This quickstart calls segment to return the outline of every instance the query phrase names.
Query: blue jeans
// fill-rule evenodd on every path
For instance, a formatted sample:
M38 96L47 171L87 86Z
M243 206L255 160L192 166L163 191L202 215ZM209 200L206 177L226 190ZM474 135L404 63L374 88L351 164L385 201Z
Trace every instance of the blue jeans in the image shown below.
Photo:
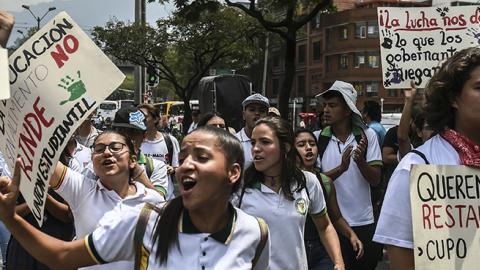
M8 243L11 235L9 231L6 227L3 222L0 221L0 246L3 263L2 269L5 269L6 266L7 256L6 257Z
M305 245L308 263L309 270L332 270L334 267L333 263L328 254L326 250L318 238L314 240L305 240Z

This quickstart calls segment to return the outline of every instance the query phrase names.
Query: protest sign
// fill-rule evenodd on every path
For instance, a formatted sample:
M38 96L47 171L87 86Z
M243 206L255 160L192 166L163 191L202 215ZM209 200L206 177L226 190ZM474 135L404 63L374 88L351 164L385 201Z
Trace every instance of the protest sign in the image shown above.
M18 156L21 160L21 179L20 190L38 223L42 224L44 207L48 189L48 180L54 169L64 147L75 130L100 102L119 86L125 77L117 67L112 63L71 18L67 13L61 12L34 35L10 56L9 63L11 98L0 102L0 148L11 171Z
M478 256L480 249L480 170L464 166L457 166L413 165L410 177L410 189L414 245L415 269L429 270L466 269L478 269Z
M462 49L480 45L480 6L448 6L442 7L402 8L378 7L378 16L383 79L384 88L410 88L410 80L414 81L417 87L423 88L443 61Z
M8 51L0 46L0 100L3 99L8 99L10 96L9 78L8 75Z

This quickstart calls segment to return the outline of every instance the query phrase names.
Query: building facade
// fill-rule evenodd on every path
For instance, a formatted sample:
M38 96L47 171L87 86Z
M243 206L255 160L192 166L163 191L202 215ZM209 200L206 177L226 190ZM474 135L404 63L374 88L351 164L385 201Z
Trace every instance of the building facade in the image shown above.
M364 100L374 100L382 104L384 112L400 112L403 107L403 93L401 89L384 89L382 82L382 78L377 10L378 6L430 6L432 2L404 1L351 1L345 0L338 3L334 2L338 11L330 14L320 13L306 26L305 35L297 40L296 63L296 74L292 94L292 104L295 97L296 111L313 112L318 109L314 96L326 90L336 79L352 83L358 92L358 98L357 105L361 108ZM284 71L281 48L273 48L269 62L271 72L267 89L267 95L275 101L282 82Z

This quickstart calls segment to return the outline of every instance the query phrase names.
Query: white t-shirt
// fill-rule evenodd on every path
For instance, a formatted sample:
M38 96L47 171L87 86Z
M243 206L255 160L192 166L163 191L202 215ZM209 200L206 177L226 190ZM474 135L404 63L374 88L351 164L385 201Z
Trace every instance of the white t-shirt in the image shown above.
M244 128L243 127L240 131L235 134L235 135L239 140L242 144L243 149L244 153L245 160L244 167L246 170L252 163L253 159L251 149L252 149L251 140L247 135L245 132Z
M137 191L135 195L126 197L122 199L114 190L109 190L103 186L101 182L85 179L83 175L68 169L56 191L69 205L73 215L74 219L76 234L76 239L81 239L96 229L101 218L108 212L115 208L118 204L122 204L133 207L147 202L152 203L159 203L164 201L163 197L157 192L153 190L145 188L143 184L135 182L135 186ZM133 261L118 262L113 265L88 267L84 269L133 269Z
M141 146L141 151L144 155L149 156L155 159L157 159L169 164L164 156L168 155L168 149L165 141L162 135L161 139L155 140L151 140L145 139ZM173 145L172 162L172 167L178 167L178 162L179 144L177 139L173 135L169 135Z
M369 182L364 178L352 157L351 158L349 168L337 178L333 182L335 186L338 204L343 216L350 226L362 226L374 223L373 211L371 199L370 186ZM357 143L353 132L362 132L357 128L351 133L344 143L334 136L330 128L328 126L320 133L331 137L321 160L320 166L323 172L327 172L335 168L341 164L342 160L342 154L349 145L356 147ZM366 160L369 165L382 165L382 158L377 136L374 130L369 128L364 130L365 135L368 141L368 147L366 156Z
M86 137L82 137L78 135L76 136L75 137L78 143L79 143L88 148L90 148L93 144L95 139L101 132L93 126L91 126L91 130L89 134Z
M410 181L410 173L411 165L416 164L425 164L425 161L417 153L408 153L400 162L391 177L388 186L380 216L373 240L380 243L406 248L413 249L413 233L409 185ZM430 164L441 165L460 165L460 160L459 155L453 147L445 140L440 135L436 135L416 149L424 154Z
M255 183L253 188L246 189L241 202L240 208L248 214L262 218L267 222L271 235L270 268L274 270L280 269L285 270L289 269L294 270L299 270L308 269L306 254L304 243L304 230L307 214L314 215L322 215L326 214L326 206L320 182L314 174L304 171L308 193L306 189L293 193L294 201L287 199L281 190L278 194L260 182ZM233 199L233 204L238 205L239 196ZM293 185L292 191L296 188Z
M180 250L176 247L170 247L166 264L161 265L156 257L158 242L153 246L153 239L154 229L159 213L155 211L151 212L145 233L143 237L143 245L148 253L148 269L214 269L218 270L237 269L252 269L252 261L255 255L256 249L260 242L261 237L259 221L255 218L238 209L231 207L232 219L227 226L218 233L212 234L195 232L187 229L189 217L184 212L180 218L179 225L178 241ZM136 208L124 209L107 214L101 221L102 226L86 237L85 243L93 259L98 263L102 263L120 260L134 260L135 253L134 242L134 234L140 210ZM254 269L268 269L269 251L269 237Z
M84 167L91 161L92 157L92 153L90 148L83 145L77 142L77 146L74 151L73 156L82 166L82 168Z

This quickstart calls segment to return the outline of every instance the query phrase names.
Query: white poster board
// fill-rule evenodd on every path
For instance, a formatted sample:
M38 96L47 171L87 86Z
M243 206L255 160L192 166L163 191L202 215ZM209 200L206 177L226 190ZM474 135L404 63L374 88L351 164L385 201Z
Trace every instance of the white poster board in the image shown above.
M410 177L410 189L414 243L415 269L430 270L462 270L479 269L480 240L480 169L475 169L465 166L457 166L413 165Z
M423 88L443 61L462 49L480 45L480 7L476 6L440 6L438 7L406 8L382 7L377 8L380 38L380 44L382 64L383 84L386 89L410 88L410 80L414 81L417 87Z
M9 59L11 98L0 102L0 148L11 171L18 156L22 161L20 190L39 225L43 223L43 211L48 189L48 181L64 147L75 130L81 123L95 108L104 99L121 84L125 76L103 53L80 28L67 13L61 12L19 48Z
M8 50L3 48L0 45L0 100L10 98L9 75L8 72Z

